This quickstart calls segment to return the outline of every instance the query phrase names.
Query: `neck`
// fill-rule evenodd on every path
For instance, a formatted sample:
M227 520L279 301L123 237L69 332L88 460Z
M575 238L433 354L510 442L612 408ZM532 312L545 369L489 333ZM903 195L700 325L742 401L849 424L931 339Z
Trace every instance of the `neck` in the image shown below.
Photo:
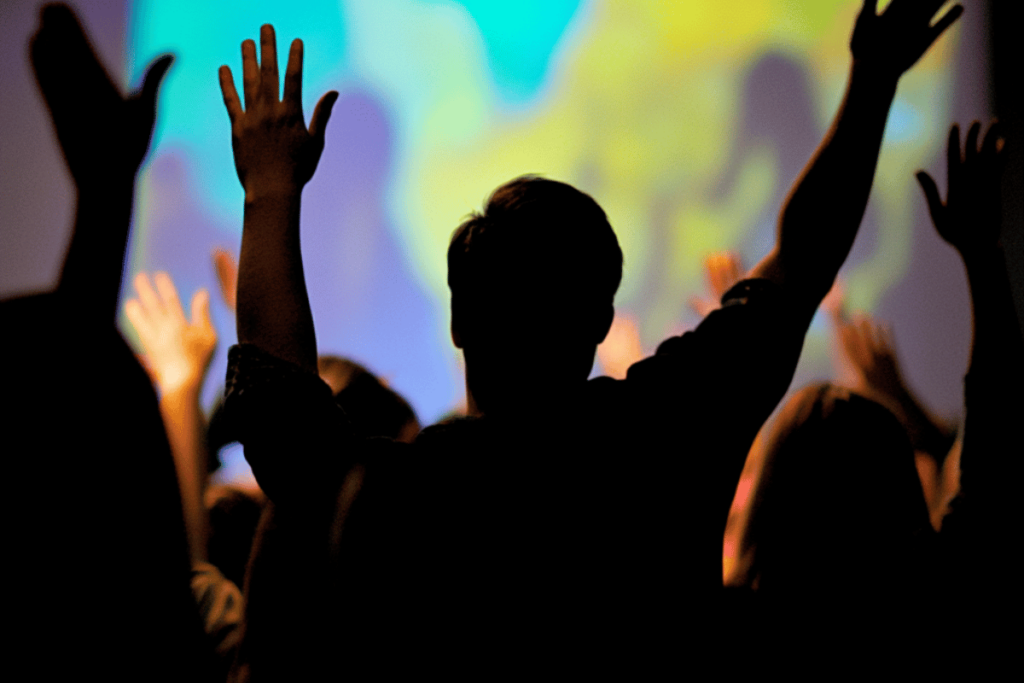
M471 417L479 417L483 415L475 399L467 378L466 385L466 414Z

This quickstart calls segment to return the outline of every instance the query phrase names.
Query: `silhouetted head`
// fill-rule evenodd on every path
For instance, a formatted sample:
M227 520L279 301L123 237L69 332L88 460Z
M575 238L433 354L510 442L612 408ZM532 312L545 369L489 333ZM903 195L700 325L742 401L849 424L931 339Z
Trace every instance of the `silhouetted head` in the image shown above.
M224 575L239 587L243 586L246 567L263 508L263 500L257 495L234 486L216 485L207 488L204 494L204 501L209 517L208 555L210 563L214 564Z
M337 403L345 411L358 433L366 437L382 436L405 442L411 442L421 428L413 409L402 396L387 386L376 376L364 367L348 359L336 356L325 355L318 358L318 370L321 377L331 388Z
M597 345L605 338L614 316L613 299L622 277L622 251L604 212L591 197L565 183L524 175L496 189L481 214L473 214L455 231L448 252L448 282L452 295L452 333L454 344L465 352L468 389L482 412L500 411L532 395L545 394L586 381L591 370Z
M931 528L909 438L897 418L882 405L827 383L804 388L787 402L775 422L765 450L762 469L752 497L753 505L743 539L752 583L756 580L759 589L771 592L817 594L839 590L849 595L871 595L905 588L916 570L917 552Z

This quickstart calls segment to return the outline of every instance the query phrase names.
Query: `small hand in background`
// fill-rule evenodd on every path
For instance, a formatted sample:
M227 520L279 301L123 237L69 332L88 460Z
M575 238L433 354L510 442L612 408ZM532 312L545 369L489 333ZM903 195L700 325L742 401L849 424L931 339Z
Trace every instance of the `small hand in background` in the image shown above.
M643 359L644 355L639 330L635 319L627 314L617 314L605 339L597 348L597 355L604 374L615 379L625 379L629 366Z
M236 304L238 273L238 264L236 259L227 251L221 248L216 248L213 252L213 260L222 299L229 309L234 313L236 309Z
M891 330L889 326L876 323L871 317L865 314L859 314L850 319L840 314L833 316L838 355L842 357L846 366L852 369L854 385L850 388L863 395L887 405L896 409L900 406L907 391L897 357Z
M820 306L821 310L827 317L831 325L834 350L832 354L834 381L839 385L850 388L858 386L860 382L860 373L852 360L844 350L840 336L840 332L844 325L848 323L846 308L846 291L844 281L837 277L832 287L822 301Z
M205 561L207 551L208 517L202 500L207 475L206 424L199 403L199 394L217 342L217 336L209 315L209 295L205 289L198 290L191 300L191 322L186 317L173 282L167 273L154 274L152 281L146 273L139 273L134 281L138 298L129 300L125 305L126 315L138 334L145 353L147 367L154 379L160 392L160 409L178 476L190 550L194 561Z
M878 323L865 313L848 318L844 312L841 292L833 288L832 300L827 308L833 326L836 373L836 382L870 399L882 404L894 413L906 430L915 450L930 457L935 462L941 462L948 450L951 431L950 426L933 416L906 383L896 351L893 335L890 326ZM935 483L922 477L922 484L926 486Z
M196 292L191 303L192 320L187 320L172 279L165 273L156 273L152 282L144 272L135 277L135 287L139 298L129 300L125 306L127 317L137 332L145 353L146 364L163 394L183 387L201 385L217 343L217 335L209 316L209 295L204 288Z
M703 260L705 276L708 288L708 298L692 297L689 302L691 308L702 318L720 307L722 297L729 289L743 278L744 271L741 259L735 252L727 251L709 253Z
M1001 153L1005 143L998 122L991 125L979 150L978 140L982 125L975 120L968 131L962 156L960 148L960 128L954 123L949 134L947 157L948 183L947 199L943 203L934 179L925 171L919 171L916 175L927 199L930 215L939 235L966 257L998 246L1002 218L1000 196L1003 159Z
M947 0L892 0L881 14L877 14L878 0L864 0L851 40L851 50L855 60L862 64L876 68L897 77L914 65L943 32L956 21L963 12L963 5L956 4L932 24L932 20Z

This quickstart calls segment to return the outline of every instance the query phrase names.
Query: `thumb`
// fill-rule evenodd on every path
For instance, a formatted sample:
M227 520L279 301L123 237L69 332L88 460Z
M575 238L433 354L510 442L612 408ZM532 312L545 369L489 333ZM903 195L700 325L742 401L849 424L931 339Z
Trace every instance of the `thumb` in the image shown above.
M335 103L339 97L339 93L335 91L330 91L323 96L317 104L310 122L309 128L309 132L312 137L320 139L321 144L324 139L325 130Z
M857 23L865 22L876 16L877 8L877 0L863 0L862 6L860 11L858 14Z
M139 364L144 370L153 384L157 383L157 377L154 369L147 355L143 354L135 354L136 359Z
M926 171L917 171L916 177L925 195L932 220L936 227L939 228L943 215L942 213L944 208L936 183Z
M150 106L155 108L155 103L160 85L162 81L174 60L173 54L164 54L152 62L145 73L143 84L138 95L138 99Z

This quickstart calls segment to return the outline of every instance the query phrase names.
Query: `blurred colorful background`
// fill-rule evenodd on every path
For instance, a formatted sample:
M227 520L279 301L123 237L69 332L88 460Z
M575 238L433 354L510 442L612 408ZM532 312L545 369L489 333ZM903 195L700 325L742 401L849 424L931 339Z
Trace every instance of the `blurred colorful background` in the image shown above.
M734 249L751 265L769 251L776 215L789 187L821 138L839 102L849 67L849 36L860 0L625 1L349 0L266 1L120 0L77 4L110 69L125 83L136 83L148 62L164 51L177 55L163 89L153 149L139 185L128 272L167 270L186 299L200 286L218 291L210 254L216 246L238 254L243 196L233 167L229 125L218 86L217 68L226 63L240 77L240 43L272 22L282 54L296 36L305 42L304 106L307 117L323 91L340 91L319 169L303 196L302 241L319 348L363 363L409 399L426 425L458 405L464 392L459 361L448 332L445 250L453 229L502 182L528 172L566 181L593 195L607 212L625 253L625 273L616 308L636 322L645 351L699 322L686 303L704 290L701 259L712 250ZM891 115L868 215L843 276L849 305L892 322L909 381L940 414L956 413L969 342L969 310L963 276L954 254L934 236L913 172L924 167L941 179L945 138L950 122L989 118L986 5L968 3L965 15L902 81ZM3 295L51 285L58 270L73 201L24 53L36 16L35 3L3 4L4 62L22 70L4 76L3 135ZM794 387L832 373L826 325L814 322ZM214 316L222 340L205 394L208 405L219 391L234 330L231 314L214 296ZM525 326L523 344L535 343L544 332Z

